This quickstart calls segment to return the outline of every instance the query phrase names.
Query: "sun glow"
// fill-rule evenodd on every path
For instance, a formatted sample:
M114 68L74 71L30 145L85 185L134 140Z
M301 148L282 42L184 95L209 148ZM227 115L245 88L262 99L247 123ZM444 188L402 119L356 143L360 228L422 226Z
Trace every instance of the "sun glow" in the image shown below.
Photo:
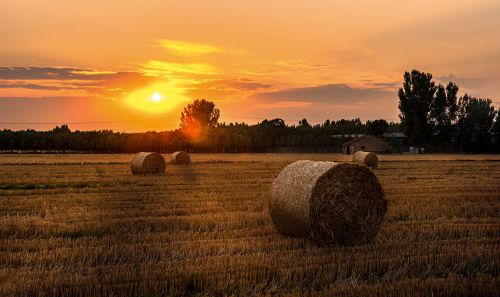
M176 84L172 82L167 82L165 83L157 83L129 94L124 99L124 101L128 107L138 110L151 113L161 113L166 112L189 100L184 94L184 88L176 86Z

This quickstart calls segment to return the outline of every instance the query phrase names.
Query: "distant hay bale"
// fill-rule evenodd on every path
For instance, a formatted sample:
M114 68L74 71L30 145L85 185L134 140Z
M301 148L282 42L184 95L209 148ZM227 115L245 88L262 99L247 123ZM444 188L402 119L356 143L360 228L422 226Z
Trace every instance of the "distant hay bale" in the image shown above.
M285 167L274 181L272 185L269 205L270 215L274 225L279 232L285 235L296 237L305 237L318 244L356 245L371 242L378 232L384 216L387 210L387 204L382 187L377 178L368 168L354 164L343 164L332 162L298 161Z
M378 158L376 154L372 152L371 152L358 151L353 154L353 157L352 162L360 164L365 165L373 169L377 169L378 167Z
M133 174L165 174L166 164L165 160L161 154L153 152L141 152L136 154L131 163L131 169Z
M171 156L171 163L174 164L190 164L190 157L188 153L183 151L177 151L179 152L174 152Z

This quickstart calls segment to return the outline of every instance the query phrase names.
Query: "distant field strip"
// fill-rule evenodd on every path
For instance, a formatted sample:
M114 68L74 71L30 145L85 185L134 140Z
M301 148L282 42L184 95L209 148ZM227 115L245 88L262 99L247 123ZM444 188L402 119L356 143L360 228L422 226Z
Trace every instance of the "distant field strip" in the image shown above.
M380 168L374 171L381 181L389 201L389 209L375 244L352 247L318 247L303 240L283 237L273 229L267 210L270 184L284 166L297 159L349 161L351 156L320 154L236 154L191 155L192 165L174 166L167 164L166 176L132 176L129 165L132 155L15 155L0 155L0 296L79 296L258 295L277 293L286 296L320 295L325 296L471 296L500 296L500 155L380 155Z
M4 154L0 154L0 164L7 165L17 165L43 164L62 165L86 165L103 164L107 165L120 164L129 164L135 154ZM192 161L197 163L252 162L261 162L272 163L291 162L297 160L314 160L337 161L352 161L352 155L332 154L312 154L308 153L300 154L269 154L264 153L260 154L190 154ZM407 155L394 154L378 155L380 161L406 161L410 162L415 161L500 161L500 155L470 154L455 155L453 154ZM164 154L165 158L169 160L170 154Z

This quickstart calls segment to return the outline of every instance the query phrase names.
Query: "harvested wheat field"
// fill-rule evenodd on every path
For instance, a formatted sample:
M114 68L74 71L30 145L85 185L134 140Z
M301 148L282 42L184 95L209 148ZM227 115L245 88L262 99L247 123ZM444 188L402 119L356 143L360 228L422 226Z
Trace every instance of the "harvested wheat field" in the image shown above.
M374 243L354 246L318 246L304 239L284 237L274 229L268 211L270 187L274 179L286 165L298 160L349 161L351 156L320 154L194 155L189 166L172 166L161 176L131 175L130 168L131 155L0 155L0 296L157 296L184 295L212 296L216 295L351 296L500 296L500 156L486 155L405 155L379 156L379 168L374 171L384 189L388 210Z

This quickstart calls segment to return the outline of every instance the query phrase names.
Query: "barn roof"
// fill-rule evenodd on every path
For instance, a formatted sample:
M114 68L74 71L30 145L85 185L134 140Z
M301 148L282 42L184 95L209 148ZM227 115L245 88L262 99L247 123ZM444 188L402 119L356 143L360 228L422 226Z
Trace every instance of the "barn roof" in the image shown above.
M379 141L383 141L383 140L375 136L368 135L364 135L364 136L359 137L346 142L342 144L343 146L348 145L354 144L363 139L367 139Z

